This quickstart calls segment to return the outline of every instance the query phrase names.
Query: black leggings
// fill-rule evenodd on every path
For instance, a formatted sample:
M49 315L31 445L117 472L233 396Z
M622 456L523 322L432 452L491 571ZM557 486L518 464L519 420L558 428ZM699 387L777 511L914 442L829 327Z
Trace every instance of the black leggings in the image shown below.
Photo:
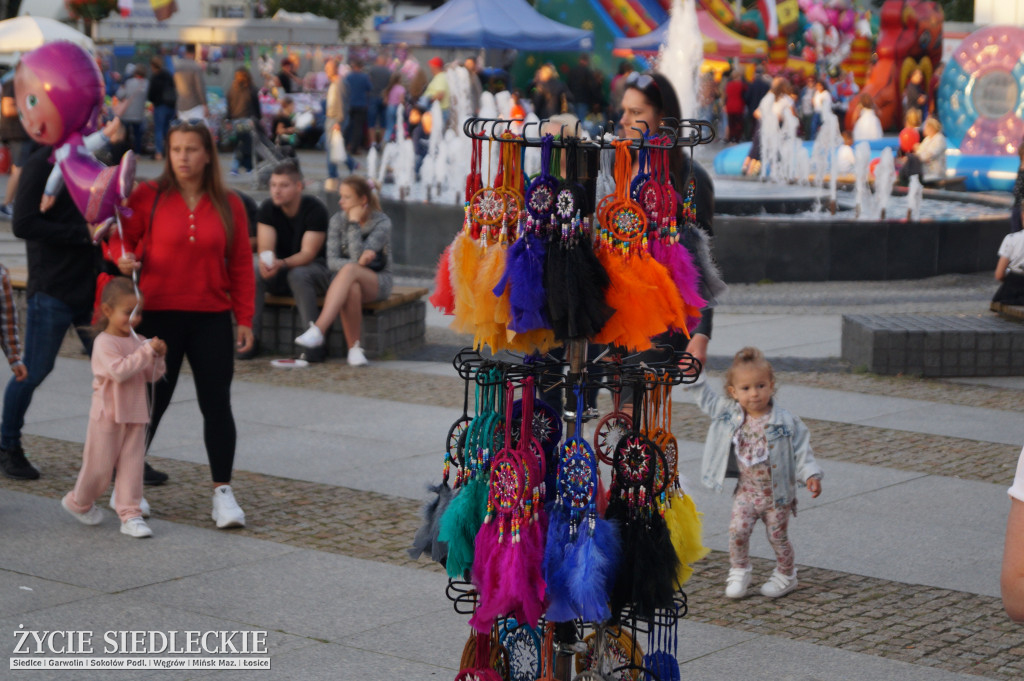
M145 311L139 332L149 338L158 337L167 343L166 377L157 382L153 395L152 417L146 433L147 451L173 395L181 367L183 358L187 357L193 372L198 402L204 421L203 434L212 477L214 483L230 483L236 444L236 429L231 407L230 394L234 363L234 348L231 312Z

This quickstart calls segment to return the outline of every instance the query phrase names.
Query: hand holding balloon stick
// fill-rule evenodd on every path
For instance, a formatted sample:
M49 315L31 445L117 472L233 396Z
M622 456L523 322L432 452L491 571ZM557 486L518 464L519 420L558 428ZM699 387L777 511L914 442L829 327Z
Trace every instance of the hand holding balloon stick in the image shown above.
M135 158L131 151L126 152L119 165L107 167L95 158L94 152L118 134L120 123L114 120L101 131L97 130L104 92L102 77L92 56L82 48L70 42L54 42L42 46L23 56L15 69L15 97L20 119L28 135L37 143L53 147L54 168L48 180L39 212L46 212L52 205L59 190L66 184L69 193L90 228L94 243L102 240L123 210L122 203L132 188L135 172Z

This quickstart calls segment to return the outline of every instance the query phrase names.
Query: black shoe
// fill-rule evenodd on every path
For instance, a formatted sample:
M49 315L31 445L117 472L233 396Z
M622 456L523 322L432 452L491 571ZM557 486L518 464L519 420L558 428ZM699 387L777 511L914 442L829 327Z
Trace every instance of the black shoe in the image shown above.
M244 352L237 352L235 357L239 360L251 360L258 356L260 352L260 344L258 339L255 339L251 348Z
M305 348L299 357L304 360L310 363L324 363L327 357L327 352L326 345L315 348Z
M144 463L144 485L155 486L161 485L167 482L169 478L168 474L153 469L148 463Z
M5 450L0 447L0 466L7 477L20 480L34 480L40 477L39 471L28 462L23 449L20 444Z

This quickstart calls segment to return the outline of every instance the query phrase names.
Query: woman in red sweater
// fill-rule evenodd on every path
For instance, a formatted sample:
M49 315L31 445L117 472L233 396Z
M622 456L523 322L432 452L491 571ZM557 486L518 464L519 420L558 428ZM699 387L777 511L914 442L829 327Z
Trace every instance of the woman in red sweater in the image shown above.
M199 405L204 419L204 438L214 486L212 517L220 528L244 526L245 515L234 499L230 485L236 441L236 431L230 401L235 346L232 329L232 312L237 323L237 349L246 352L253 344L251 325L255 287L245 208L238 196L225 190L211 134L203 122L172 124L166 145L164 173L155 181L139 184L128 201L132 216L124 224L123 255L117 263L125 275L137 269L147 312L138 330L147 337L157 336L167 341L166 379L154 385L153 411L146 437L147 450L172 396L183 360L187 357L193 372ZM122 246L114 237L111 244L113 253L122 253Z

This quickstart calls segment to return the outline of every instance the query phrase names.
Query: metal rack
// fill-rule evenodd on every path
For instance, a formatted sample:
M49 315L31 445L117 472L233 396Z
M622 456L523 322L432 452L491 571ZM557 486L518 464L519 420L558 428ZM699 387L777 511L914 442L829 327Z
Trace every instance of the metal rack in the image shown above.
M474 349L465 348L452 360L455 371L466 383L467 403L470 384L492 388L511 380L518 381L532 375L538 384L562 385L568 396L579 386L600 387L619 393L626 386L643 387L646 391L658 386L673 386L696 381L703 367L694 356L665 345L656 346L657 355L646 354L642 362L620 354L614 362L602 361L607 351L591 361L587 359L588 339L578 338L565 341L565 359L558 359L549 354L527 357L508 352L489 357ZM606 135L593 139L581 139L579 123L570 133L564 125L555 140L540 134L548 120L523 124L519 134L512 134L512 127L522 120L470 118L463 123L463 133L470 139L519 145L524 148L539 147L546 142L556 148L577 150L585 160L579 167L588 169L588 178L580 181L588 190L591 211L596 204L594 195L597 161L600 152L618 148L622 141ZM555 676L566 681L575 677L570 662L579 649L580 643L591 631L597 636L628 634L635 643L639 635L650 635L658 629L673 629L688 610L686 594L680 589L675 594L671 608L657 609L651 617L642 617L628 604L612 617L612 623L586 623L579 621L557 625ZM655 130L641 120L644 129L635 128L641 136L629 139L629 149L691 149L715 140L715 129L706 120L666 120ZM465 575L465 580L449 579L445 594L458 614L469 616L475 612L479 599L478 593ZM643 666L642 655L608 671L618 674L627 673L629 678L661 679L655 670ZM453 437L449 433L449 458L457 467L464 459L465 438ZM508 623L499 619L499 630ZM542 616L540 627L546 626Z

